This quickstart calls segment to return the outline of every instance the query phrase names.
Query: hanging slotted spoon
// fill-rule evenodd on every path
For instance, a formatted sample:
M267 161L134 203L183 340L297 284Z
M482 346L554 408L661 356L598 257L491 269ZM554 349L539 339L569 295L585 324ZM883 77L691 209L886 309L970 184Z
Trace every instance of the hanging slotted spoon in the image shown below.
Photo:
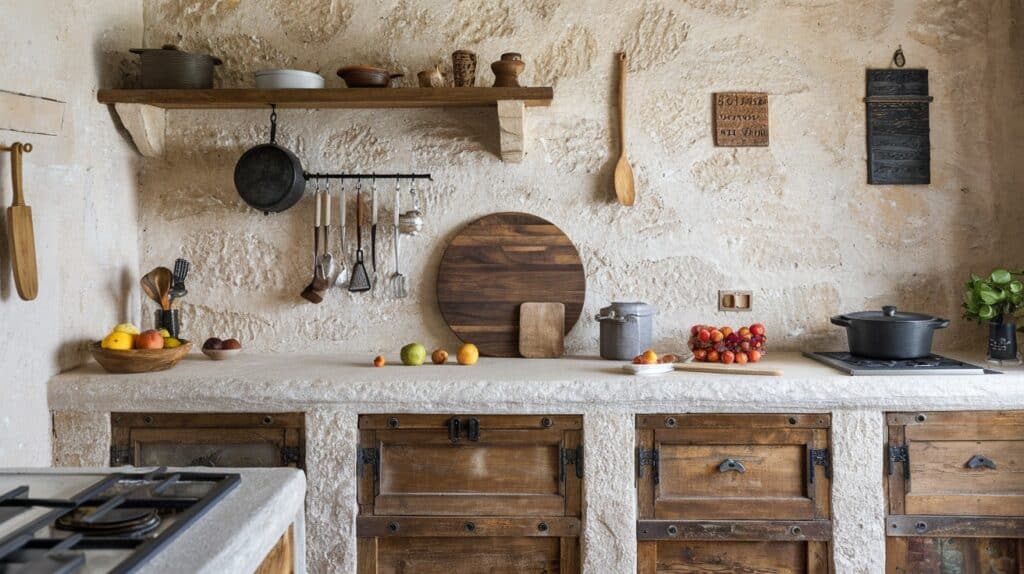
M407 287L406 278L400 271L400 242L399 225L400 203L400 180L396 180L395 201L394 206L393 235L393 239L395 259L395 272L392 276L389 283L389 289L393 298L399 299L407 297L408 293Z

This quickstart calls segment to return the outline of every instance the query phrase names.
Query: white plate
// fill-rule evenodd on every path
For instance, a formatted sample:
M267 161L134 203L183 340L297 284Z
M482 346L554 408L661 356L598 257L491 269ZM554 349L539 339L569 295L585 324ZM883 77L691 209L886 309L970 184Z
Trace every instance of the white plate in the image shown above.
M209 358L216 361L227 360L233 358L241 353L242 349L202 349L201 352Z
M632 374L644 376L664 374L667 373L672 372L674 368L674 364L670 363L646 364L636 364L630 363L622 366L623 370Z
M316 89L323 88L325 84L324 78L318 74L301 70L279 69L281 70L263 70L255 72L256 85L257 89Z

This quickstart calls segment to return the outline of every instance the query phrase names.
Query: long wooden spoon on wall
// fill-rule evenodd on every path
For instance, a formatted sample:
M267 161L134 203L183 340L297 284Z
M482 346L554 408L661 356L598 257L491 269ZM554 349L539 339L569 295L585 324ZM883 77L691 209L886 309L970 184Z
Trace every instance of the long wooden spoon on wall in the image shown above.
M626 53L619 53L619 88L618 97L620 154L615 170L614 179L615 192L619 202L625 206L633 206L635 198L634 176L626 154L626 110L625 83L628 65Z
M32 144L15 143L9 148L1 148L11 153L12 167L13 201L7 212L7 223L9 235L9 246L14 277L17 291L22 300L33 301L38 295L38 277L31 207L25 204L22 176L22 153L32 152Z

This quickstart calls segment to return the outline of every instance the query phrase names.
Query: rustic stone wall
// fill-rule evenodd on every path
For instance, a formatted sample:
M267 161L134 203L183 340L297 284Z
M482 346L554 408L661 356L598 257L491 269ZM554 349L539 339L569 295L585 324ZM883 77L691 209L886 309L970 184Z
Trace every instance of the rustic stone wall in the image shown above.
M312 198L283 214L265 218L240 202L232 183L233 164L245 149L267 138L267 113L261 111L175 112L169 116L167 157L145 161L141 178L142 270L186 256L195 264L184 316L190 337L235 336L258 349L392 351L412 339L431 345L456 343L438 313L434 295L436 268L446 241L462 224L491 211L522 210L548 218L569 233L583 255L588 277L587 310L567 342L570 352L596 352L598 335L594 312L612 300L640 299L660 306L655 335L662 347L678 346L690 323L765 321L777 346L800 349L843 346L843 333L827 322L831 314L890 304L958 319L962 280L969 271L984 272L996 263L1019 264L1002 231L1012 222L1007 205L1020 179L1013 169L1021 150L1019 121L1005 113L1007 102L1020 104L1020 69L1013 56L1019 1L918 0L664 0L630 1L489 0L356 2L351 0L145 0L146 45L171 41L225 58L219 80L222 86L250 86L254 70L282 66L319 70L331 86L343 85L334 72L341 65L363 63L390 66L414 85L416 72L438 63L449 69L448 53L461 47L480 54L480 83L492 82L488 64L506 50L522 51L527 62L526 84L555 86L553 106L529 111L529 154L521 165L502 164L497 155L498 134L493 110L282 111L280 141L297 152L309 170L430 171L435 181L423 190L427 233L403 244L412 297L394 302L380 290L359 296L336 290L318 307L297 296L310 279ZM900 43L911 67L928 67L931 81L932 184L927 186L867 186L863 70L886 65ZM771 147L750 149L714 148L711 131L711 93L731 90L767 91L770 95ZM632 210L615 205L611 185L615 156L615 52L626 49L631 57L628 136L640 201ZM717 289L753 289L756 309L749 315L719 315L715 303ZM982 330L958 320L936 339L940 347L980 346ZM385 278L392 267L389 236L381 242Z
M137 243L138 203L136 152L120 131L109 110L95 102L96 87L120 84L128 71L126 51L142 42L142 5L136 0L13 0L0 6L0 35L4 40L0 78L0 90L65 101L63 127L58 135L47 136L0 129L0 146L20 141L33 143L34 150L23 158L24 192L32 210L39 279L39 295L33 302L22 301L15 290L7 244L6 209L0 210L0 466L47 466L50 462L50 418L47 406L46 382L51 376L89 360L87 345L119 321L138 320L137 270L139 263ZM0 153L0 206L12 204L9 154Z

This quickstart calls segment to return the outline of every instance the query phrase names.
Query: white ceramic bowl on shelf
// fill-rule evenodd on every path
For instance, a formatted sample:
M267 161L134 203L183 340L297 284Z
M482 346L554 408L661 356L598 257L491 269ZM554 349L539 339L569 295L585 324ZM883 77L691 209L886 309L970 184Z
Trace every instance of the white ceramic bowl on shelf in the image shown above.
M255 73L257 89L319 89L324 88L325 82L324 78L318 74L302 70L282 69L262 70Z

